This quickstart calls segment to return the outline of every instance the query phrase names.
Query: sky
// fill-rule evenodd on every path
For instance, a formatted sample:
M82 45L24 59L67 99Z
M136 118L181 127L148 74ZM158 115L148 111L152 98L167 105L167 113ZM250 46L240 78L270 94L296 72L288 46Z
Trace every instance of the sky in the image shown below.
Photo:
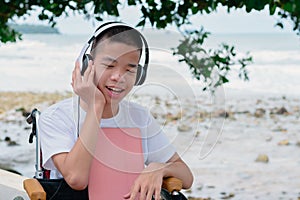
M292 33L292 24L289 20L284 21L285 28L281 29L274 26L279 18L278 16L270 16L267 8L259 12L255 11L248 13L242 9L232 11L228 14L225 8L219 7L218 11L210 14L198 15L192 18L193 26L197 27L204 26L206 31L213 33ZM91 34L101 22L97 22L96 20L86 20L83 15L70 13L68 17L62 16L57 21L57 27L62 34ZM140 21L140 13L138 8L131 7L127 7L120 10L120 17L118 18L112 17L106 18L106 21L122 21L134 26ZM16 19L17 24L18 23L48 24L45 22L38 21L37 14L39 12L33 12L26 20L22 19ZM166 29L173 30L176 28L170 26ZM147 26L150 27L149 23Z

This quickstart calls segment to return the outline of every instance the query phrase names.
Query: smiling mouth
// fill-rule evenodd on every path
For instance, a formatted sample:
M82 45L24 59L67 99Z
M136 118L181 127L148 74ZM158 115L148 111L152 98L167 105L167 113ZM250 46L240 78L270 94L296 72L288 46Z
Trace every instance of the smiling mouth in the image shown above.
M113 93L118 94L122 93L124 90L124 89L112 87L106 86L107 89Z

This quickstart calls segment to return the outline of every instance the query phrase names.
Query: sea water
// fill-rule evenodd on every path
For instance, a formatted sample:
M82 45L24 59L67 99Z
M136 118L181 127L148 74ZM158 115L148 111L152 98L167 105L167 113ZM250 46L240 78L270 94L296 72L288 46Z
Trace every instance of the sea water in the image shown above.
M0 91L71 91L71 75L75 61L81 49L90 37L89 35L40 34L23 35L23 40L16 43L1 44L0 49L0 72L1 74L0 85ZM234 45L239 58L245 56L248 51L253 58L253 64L248 65L247 69L250 80L245 82L238 78L238 70L239 66L234 66L229 74L230 82L224 85L223 89L226 94L258 94L293 95L300 96L300 37L292 33L273 34L263 33L265 34L212 34L203 45L207 48L216 48L222 43L226 43L230 45ZM194 93L201 94L204 83L193 78L186 64L177 62L181 58L173 55L170 49L176 47L181 37L179 33L170 31L163 31L145 30L144 33L148 41L150 49L150 63L146 85L156 85L147 91L159 93L166 91L176 93L184 92L188 86Z

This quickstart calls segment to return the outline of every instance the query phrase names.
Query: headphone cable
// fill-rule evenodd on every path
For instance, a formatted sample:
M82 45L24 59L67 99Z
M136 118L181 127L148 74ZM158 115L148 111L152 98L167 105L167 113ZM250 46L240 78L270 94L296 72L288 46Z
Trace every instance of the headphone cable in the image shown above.
M79 123L80 119L80 97L78 94L77 112L77 137L79 137L79 129L80 121Z

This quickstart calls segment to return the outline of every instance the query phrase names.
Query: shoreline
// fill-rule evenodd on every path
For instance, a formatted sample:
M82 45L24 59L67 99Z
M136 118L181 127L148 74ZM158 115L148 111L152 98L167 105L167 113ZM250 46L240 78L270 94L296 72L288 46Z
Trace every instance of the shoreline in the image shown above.
M16 109L20 109L31 110L36 105L45 103L52 104L56 102L65 98L73 96L71 92L35 92L27 91L29 92L23 91L0 91L0 116L5 113L12 110Z

